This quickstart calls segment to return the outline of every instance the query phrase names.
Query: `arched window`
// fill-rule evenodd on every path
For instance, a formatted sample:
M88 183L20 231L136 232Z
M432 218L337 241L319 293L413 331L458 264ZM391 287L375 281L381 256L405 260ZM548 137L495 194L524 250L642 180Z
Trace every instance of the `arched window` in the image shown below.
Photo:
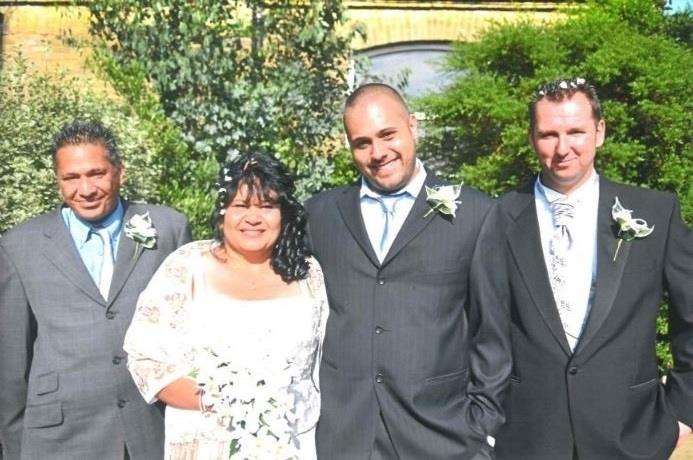
M354 85L372 81L381 81L397 87L403 91L407 97L415 97L431 91L435 91L451 82L452 75L442 69L442 64L447 55L451 52L451 46L449 42L404 42L375 47L359 51L356 56L359 64L356 69Z

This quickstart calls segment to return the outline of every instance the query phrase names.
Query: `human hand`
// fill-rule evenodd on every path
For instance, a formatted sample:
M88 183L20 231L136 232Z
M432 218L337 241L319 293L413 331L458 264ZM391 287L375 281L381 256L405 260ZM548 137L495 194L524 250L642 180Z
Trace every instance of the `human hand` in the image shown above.
M691 436L692 431L691 427L688 426L681 422L678 422L679 430L679 435L678 440L676 446L677 448L681 446L685 441L687 438Z

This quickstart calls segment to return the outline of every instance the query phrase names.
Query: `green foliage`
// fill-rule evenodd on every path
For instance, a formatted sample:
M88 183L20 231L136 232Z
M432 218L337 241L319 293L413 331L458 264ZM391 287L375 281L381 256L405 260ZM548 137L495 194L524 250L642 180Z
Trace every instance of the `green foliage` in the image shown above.
M690 178L693 173L692 113L693 57L690 47L691 13L665 17L660 6L649 0L602 0L588 3L584 8L566 10L567 19L539 26L528 21L496 23L476 42L457 45L448 63L449 69L462 74L447 91L426 96L417 102L418 109L427 113L426 136L421 146L422 154L444 174L497 196L531 178L538 169L538 163L527 139L528 122L527 105L535 88L540 84L558 78L582 76L596 86L603 104L608 138L597 156L597 170L616 181L675 192L681 201L684 218L693 223L693 195ZM667 342L659 341L658 355L663 366L672 365ZM659 315L658 331L664 335L664 315Z
M185 141L181 132L165 114L157 95L148 84L141 66L135 62L128 67L119 65L106 48L96 47L92 61L114 88L127 102L126 112L138 118L140 127L152 141L153 160L161 174L153 185L156 189L159 201L184 213L190 221L194 239L211 238L210 219L214 204L213 188L218 170L218 163L212 154L193 154L190 147Z
M345 19L341 2L336 0L295 2L290 0L274 0L267 2L231 0L222 1L152 0L144 4L138 0L96 0L89 3L92 34L101 40L111 65L148 83L157 95L164 113L182 133L189 148L185 157L194 162L222 161L237 152L267 151L275 154L289 165L298 178L299 194L304 197L330 183L333 167L330 155L339 122L340 105L346 90L346 71L351 32L340 33ZM142 87L138 82L133 89L123 88L134 101Z
M16 62L6 63L0 75L0 184L0 233L28 218L54 208L60 201L55 184L51 156L52 137L59 129L61 125L76 118L99 120L112 129L118 138L126 169L126 181L122 190L124 197L136 200L158 201L159 197L155 186L161 173L154 161L154 153L149 135L139 128L138 118L126 114L121 103L94 93L84 87L84 83L63 74L49 76L35 73L20 58Z

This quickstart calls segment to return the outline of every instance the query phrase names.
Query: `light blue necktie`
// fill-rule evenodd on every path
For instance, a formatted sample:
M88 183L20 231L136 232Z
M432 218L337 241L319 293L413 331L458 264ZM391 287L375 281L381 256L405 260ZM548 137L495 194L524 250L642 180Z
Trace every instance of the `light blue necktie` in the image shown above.
M98 284L99 291L104 299L108 300L109 291L114 270L114 264L112 247L109 232L104 228L91 230L96 232L103 241L103 250L102 263L100 273L100 278Z
M405 196L408 192L401 192L393 195L382 195L375 200L381 205L381 209L383 213L384 220L379 247L379 254L381 262L384 259L394 239L395 235L392 227L396 209L396 207L400 199Z

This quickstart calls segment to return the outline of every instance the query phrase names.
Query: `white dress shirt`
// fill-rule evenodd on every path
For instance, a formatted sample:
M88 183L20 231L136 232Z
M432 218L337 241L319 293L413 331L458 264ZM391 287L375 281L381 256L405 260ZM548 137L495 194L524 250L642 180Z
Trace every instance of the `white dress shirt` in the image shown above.
M370 187L366 180L362 176L360 194L360 207L364 224L372 246L381 263L384 259L396 236L399 232L424 184L427 174L422 162L417 159L414 174L407 185L397 192L406 192L399 200L394 212L394 216L389 223L389 233L390 237L384 246L382 254L379 250L384 216L381 205L377 200L383 195Z
M554 228L550 203L560 199L566 199L574 204L575 212L574 217L568 226L573 241L567 253L566 284L564 288L568 291L562 293L565 298L569 299L573 310L572 320L577 323L569 325L571 330L582 331L593 301L597 266L597 214L599 197L599 177L593 169L590 179L568 195L564 195L543 185L538 177L535 183L535 200L544 260L551 276L551 265L550 242L554 233ZM578 339L566 334L571 350L575 349Z

